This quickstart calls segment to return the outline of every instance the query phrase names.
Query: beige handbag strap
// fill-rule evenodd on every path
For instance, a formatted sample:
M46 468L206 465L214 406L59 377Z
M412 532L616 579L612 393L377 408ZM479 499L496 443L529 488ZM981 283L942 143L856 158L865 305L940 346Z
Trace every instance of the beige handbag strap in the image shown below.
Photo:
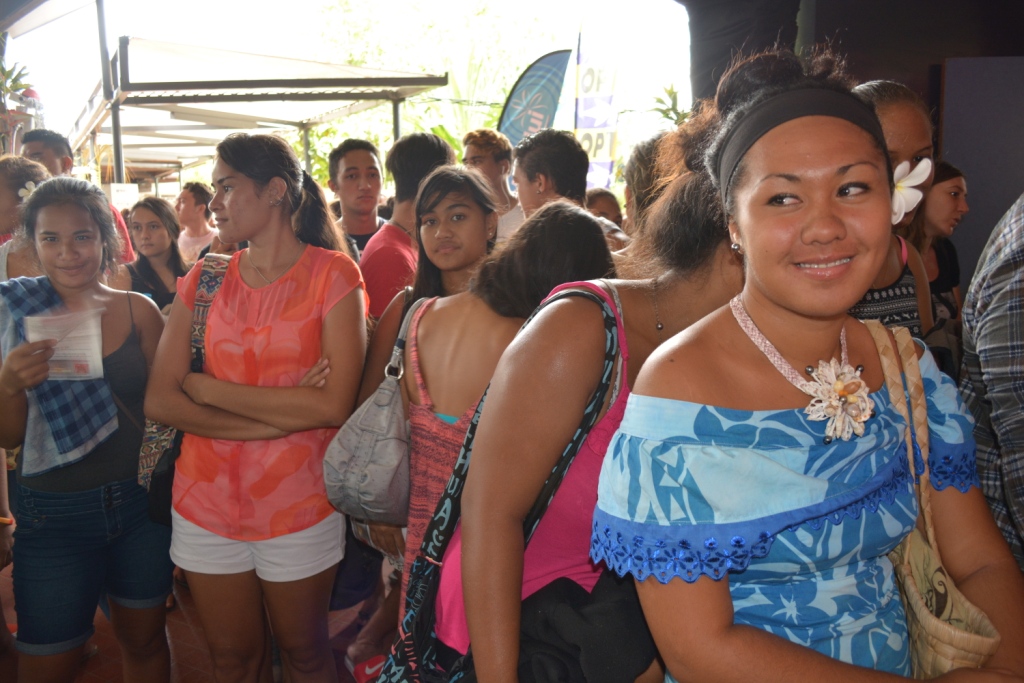
M877 321L865 321L877 347L887 387L892 404L908 426L906 433L907 454L911 475L915 473L912 436L910 428L911 423L907 408L906 394L909 393L913 414L913 428L922 456L925 468L915 487L928 541L936 555L939 555L932 521L928 459L929 436L927 407L920 368L916 352L916 345L906 328L897 327L891 329L899 351L899 359L886 328Z
M928 428L927 407L920 367L917 355L917 346L907 329L902 327L891 329L896 340L904 370L904 375L910 396L916 433L916 437L922 453L927 454L929 450L929 435ZM926 461L926 467L922 477L926 479L929 475Z

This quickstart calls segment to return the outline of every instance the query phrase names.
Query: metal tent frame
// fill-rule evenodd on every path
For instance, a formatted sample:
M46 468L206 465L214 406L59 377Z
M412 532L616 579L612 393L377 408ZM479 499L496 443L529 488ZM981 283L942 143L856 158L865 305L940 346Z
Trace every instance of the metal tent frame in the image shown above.
M0 5L0 31L9 31L13 37L36 29L77 9L94 3L97 15L102 77L68 135L73 148L88 159L96 160L98 148L108 143L114 151L113 181L124 182L126 162L136 175L160 178L202 163L213 156L213 146L226 135L237 130L298 128L303 134L306 168L310 167L308 131L310 127L391 102L394 138L400 137L401 103L411 96L448 84L448 75L416 74L253 54L122 37L113 60L108 53L104 0L5 0ZM214 79L202 78L212 71Z
M311 127L391 102L395 139L400 136L401 103L410 97L447 84L448 75L417 74L246 53L122 36L102 82L95 88L69 134L72 147L88 159L96 159L97 149L108 144L114 149L113 181L124 182L126 165L137 176L148 176L155 180L204 162L213 156L213 147L230 131L260 129L298 129L303 135L307 171L309 167L309 131Z

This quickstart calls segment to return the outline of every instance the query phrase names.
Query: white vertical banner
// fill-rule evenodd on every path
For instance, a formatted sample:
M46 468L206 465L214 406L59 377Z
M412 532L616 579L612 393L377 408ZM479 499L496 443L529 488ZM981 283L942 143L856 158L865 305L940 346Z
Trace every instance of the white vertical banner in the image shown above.
M618 113L614 105L617 70L614 58L616 41L622 39L609 30L613 23L588 21L584 23L580 33L577 53L576 108L575 135L588 154L590 162L587 181L587 187L609 187L613 178L616 147L616 134Z

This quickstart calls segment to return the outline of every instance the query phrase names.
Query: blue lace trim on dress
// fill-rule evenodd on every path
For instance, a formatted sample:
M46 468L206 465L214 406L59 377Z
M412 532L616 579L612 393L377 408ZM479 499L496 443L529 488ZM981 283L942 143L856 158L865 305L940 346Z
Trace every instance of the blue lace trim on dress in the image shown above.
M980 483L975 456L976 444L972 438L966 443L950 444L934 438L933 433L930 445L929 458L929 477L933 488L939 492L952 485L962 493L966 493L972 486L980 488ZM915 482L919 483L920 476L925 472L924 458L917 440L916 431L912 431L912 437L915 471Z
M591 558L596 562L603 562L620 576L631 574L640 582L654 575L663 584L677 576L691 584L704 575L719 581L730 572L741 572L747 569L751 561L767 556L778 533L806 525L817 532L827 521L837 525L847 518L858 520L865 508L874 514L883 503L891 506L900 492L909 488L910 476L904 446L897 456L889 476L879 487L848 504L823 514L815 514L816 510L828 505L829 501L805 508L744 523L713 525L680 525L662 526L633 522L609 515L598 508L595 512L591 543ZM672 534L674 538L656 538L643 534L643 530L656 531ZM688 531L696 538L677 538ZM707 532L718 530L713 536Z
M641 535L635 535L628 540L619 532L595 520L591 544L591 557L596 562L604 561L607 566L621 576L631 574L640 582L653 575L662 583L666 583L672 578L678 576L691 584L701 576L709 576L719 581L729 572L746 570L753 558L766 557L774 540L774 536L762 531L751 544L741 535L733 535L723 548L713 535L697 545L685 539L671 543L663 539L648 539Z
M935 490L940 491L952 486L962 493L966 493L972 486L980 488L980 482L977 468L973 441L968 444L949 444L939 441L934 441L931 446L929 455L930 481Z
M821 529L827 521L837 526L847 518L858 520L865 509L872 513L876 513L882 504L892 504L898 494L907 484L910 478L904 446L897 454L898 462L893 468L891 475L879 488L869 493L864 497L833 512L822 515L790 527L789 530L794 531L800 527L805 525L816 531Z

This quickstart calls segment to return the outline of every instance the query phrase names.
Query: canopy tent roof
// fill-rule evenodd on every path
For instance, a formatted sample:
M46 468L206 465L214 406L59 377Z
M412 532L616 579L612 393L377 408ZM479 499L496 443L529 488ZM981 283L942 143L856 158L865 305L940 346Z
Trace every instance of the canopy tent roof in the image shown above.
M230 132L259 129L305 129L389 102L394 104L395 127L398 131L398 106L402 100L448 83L447 75L419 74L237 52L122 36L113 63L113 101L104 98L102 84L97 86L68 135L74 149L82 149L86 159L95 158L97 149L121 143L126 170L133 176L161 177L211 158L216 144ZM115 106L120 116L110 116Z
M0 31L10 32L11 37L16 37L29 32L65 15L92 3L94 0L4 0L0 5Z

